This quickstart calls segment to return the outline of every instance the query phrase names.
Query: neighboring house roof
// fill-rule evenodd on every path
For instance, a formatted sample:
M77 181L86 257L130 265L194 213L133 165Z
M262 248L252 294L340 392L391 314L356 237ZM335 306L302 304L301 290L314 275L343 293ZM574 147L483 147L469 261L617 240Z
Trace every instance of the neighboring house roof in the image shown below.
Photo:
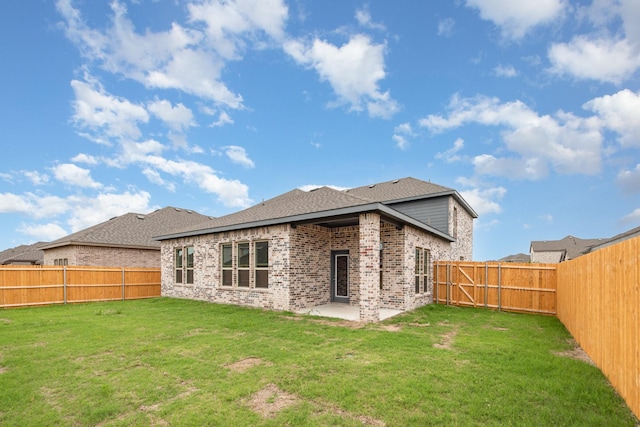
M609 246L635 237L640 236L640 226L639 226L614 236L612 238L601 240L599 243L589 247L583 253L588 253Z
M530 254L519 253L518 254L510 255L499 259L499 261L508 262L523 262L527 263L530 262Z
M531 253L554 252L561 252L565 255L560 259L563 261L573 259L583 254L586 249L603 241L603 239L581 239L570 235L560 240L531 241Z
M42 249L49 249L72 245L118 247L149 249L160 249L160 243L151 237L170 232L176 229L201 223L209 218L194 211L171 207L166 207L147 214L129 213L115 217L107 221L69 235L45 245Z
M12 248L0 252L0 265L6 265L16 263L27 263L39 265L43 264L44 257L44 253L41 248L48 244L45 242L38 242L31 245L22 245Z
M377 211L389 222L399 225L407 223L423 229L450 241L456 240L447 234L387 206L389 200L397 201L409 198L415 199L432 197L436 195L444 196L458 194L453 190L411 178L407 178L383 183L341 191L326 186L307 191L296 189L243 210L223 217L211 219L195 227L188 227L171 234L158 235L157 239L162 240L248 228L288 223L313 223L328 226L340 226L357 224L357 215L362 212ZM376 189L369 193L365 188ZM396 189L396 194L389 190ZM424 191L420 197L420 191Z

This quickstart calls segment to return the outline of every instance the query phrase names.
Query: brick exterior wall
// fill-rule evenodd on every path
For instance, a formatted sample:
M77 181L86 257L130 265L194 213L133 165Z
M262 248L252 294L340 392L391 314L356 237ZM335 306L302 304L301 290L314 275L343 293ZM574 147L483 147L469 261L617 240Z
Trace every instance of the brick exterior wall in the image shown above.
M297 226L291 233L290 258L290 306L292 310L299 310L318 305L330 303L330 273L331 233L329 229L312 225Z
M376 213L365 213L360 215L359 256L359 268L360 274L359 281L360 301L359 305L361 321L376 322L380 320L380 252L380 215Z
M471 261L473 258L473 218L453 197L449 197L449 235L456 237L456 242L451 243L448 260L454 261L461 260ZM457 233L454 233L454 226L457 222ZM457 221L453 218L454 212L457 213Z
M70 245L44 250L44 265L54 265L55 259L67 259L70 266L90 266L123 267L160 268L161 262L161 254L160 250L154 250L92 246Z
M331 229L314 225L301 225L294 227L287 225L265 227L162 241L162 295L279 310L300 310L331 302L331 251L349 251L350 304L360 306L361 321L378 321L380 308L410 310L433 302L433 260L446 260L471 259L473 219L452 197L452 206L458 206L458 240L453 243L407 225L399 229L394 225L382 222L378 213L361 214L359 225ZM269 289L222 287L221 243L251 242L269 240ZM176 247L194 246L194 284L175 284L174 253ZM415 247L428 249L431 255L426 292L415 293ZM238 261L234 243L234 263ZM251 262L253 262L253 245L251 245Z

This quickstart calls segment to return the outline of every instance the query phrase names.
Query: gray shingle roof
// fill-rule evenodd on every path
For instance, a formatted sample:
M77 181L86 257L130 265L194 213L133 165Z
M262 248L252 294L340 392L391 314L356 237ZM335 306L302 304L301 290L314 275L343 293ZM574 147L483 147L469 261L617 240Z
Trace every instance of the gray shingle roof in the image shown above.
M344 213L346 209L358 207L376 209L376 204L415 198L423 198L430 195L445 195L449 194L460 197L455 191L449 188L411 178L406 178L388 182L341 191L328 187L322 187L309 191L304 191L296 189L273 198L241 211L206 221L193 227L185 227L170 234L158 235L158 239L162 239L220 231L220 229L243 225L250 226L257 226L261 224L283 222L289 218L295 218L299 220L301 216L325 213L327 217L336 214Z
M603 239L582 239L569 235L560 240L536 241L531 241L531 248L532 252L566 252L565 260L569 260L577 257L581 255L590 247L603 241Z
M603 248L623 241L629 239L636 237L640 235L640 226L639 226L618 234L608 239L602 239L596 244L589 247L585 250L585 253Z
M41 248L48 244L45 242L38 242L31 245L22 245L12 248L0 252L0 265L5 265L13 263L20 263L43 264L44 254Z
M397 201L419 197L424 197L425 195L451 192L455 190L439 185L409 177L400 179L354 188L345 191L346 193L378 202L386 202Z
M194 211L171 207L166 207L147 214L128 213L69 235L45 245L43 249L48 249L63 246L80 244L85 245L148 248L159 249L160 243L152 238L157 235L169 233L176 229L195 225L209 218Z

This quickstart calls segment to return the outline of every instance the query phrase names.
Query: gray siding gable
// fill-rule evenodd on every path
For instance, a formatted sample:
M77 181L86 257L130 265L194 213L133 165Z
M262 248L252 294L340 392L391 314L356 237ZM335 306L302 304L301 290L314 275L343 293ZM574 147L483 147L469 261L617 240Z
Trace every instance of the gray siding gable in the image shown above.
M438 198L416 200L391 204L387 204L387 206L434 228L444 233L449 233L448 228L448 197L436 197Z

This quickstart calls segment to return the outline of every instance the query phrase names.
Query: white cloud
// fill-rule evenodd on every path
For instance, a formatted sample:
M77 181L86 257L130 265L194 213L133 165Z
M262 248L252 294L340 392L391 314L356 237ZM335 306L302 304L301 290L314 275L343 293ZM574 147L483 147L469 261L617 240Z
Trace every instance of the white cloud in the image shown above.
M616 39L605 37L598 38L583 36L576 36L568 43L559 43L551 45L548 51L548 55L551 65L550 72L560 75L568 75L578 79L589 79L618 84L629 78L640 66L640 55L637 47L625 39Z
M227 156L232 162L240 165L246 168L254 168L255 166L254 162L249 158L244 148L239 146L228 146L223 148Z
M583 108L595 112L602 120L605 127L617 133L619 136L618 140L623 147L640 147L640 91L635 93L627 89L624 89L612 95L607 95L593 99L583 105Z
M150 112L163 121L172 129L176 131L183 131L187 128L195 125L193 114L191 110L180 103L174 106L167 100L156 100L147 104L147 107Z
M547 0L525 1L501 0L466 0L466 5L478 10L482 19L491 21L500 28L504 37L515 39L519 39L536 26L551 23L562 16L567 6L567 2L563 0Z
M233 108L242 108L242 97L231 92L221 80L222 70L226 64L224 58L219 56L220 50L204 45L204 34L198 30L185 28L174 22L168 31L154 33L148 30L143 34L136 33L133 23L128 19L126 7L117 1L111 3L113 14L111 25L103 32L90 28L83 20L79 11L73 7L70 0L59 0L56 5L58 10L65 20L65 31L68 38L75 43L85 57L90 61L98 63L105 70L139 82L148 87L171 89L176 89ZM255 2L238 0L237 4L255 6L254 13L264 10L264 6L249 4ZM227 39L223 38L217 41L223 45ZM196 21L200 18L192 14L192 20Z
M188 8L191 22L206 22L207 43L224 59L237 59L241 52L246 46L246 38L256 38L257 34L261 32L276 40L281 40L284 36L284 29L288 15L288 9L282 0L207 0L199 4L189 4Z
M69 211L71 215L67 222L71 227L73 233L106 220L115 216L118 216L128 212L148 212L150 209L149 203L150 199L150 194L144 191L140 191L133 193L128 191L121 194L111 193L101 193L95 196L69 196L68 203L74 207Z
M27 178L35 185L43 185L49 182L49 176L46 174L41 173L37 171L23 171L23 175Z
M79 154L75 156L70 160L76 163L82 163L90 165L97 165L100 161L94 156L83 153L79 153Z
M362 34L358 34L351 37L347 43L339 47L328 42L316 38L309 46L300 41L289 41L284 44L285 51L298 63L315 69L321 80L330 83L337 97L336 105L348 104L351 111L362 111L365 105L370 116L387 118L396 113L399 109L397 102L392 99L389 92L381 92L379 82L386 77L384 59L385 45L373 43L369 37Z
M395 142L397 147L402 150L408 149L409 144L408 137L413 137L417 135L413 130L411 124L407 122L408 123L403 123L399 125L394 128L394 134L392 138Z
M476 173L482 175L506 176L512 179L525 179L536 180L548 176L548 167L546 163L537 158L530 158L530 159L507 157L497 158L492 155L486 154L475 156L472 162L475 168Z
M489 213L497 214L501 213L502 209L499 202L508 191L503 187L493 187L495 188L482 189L476 188L469 190L460 192L463 197L478 214L480 216L484 214L491 214Z
M640 223L640 208L637 208L622 218L621 217L620 223L624 224L628 224L630 223L635 224Z
M214 127L221 127L227 124L232 124L235 122L234 121L228 113L222 110L219 114L218 120L215 121L209 126Z
M145 123L149 121L149 116L145 108L122 98L118 98L107 93L101 85L95 81L91 83L76 80L72 80L71 85L75 94L73 105L74 111L73 120L78 127L88 129L96 134L100 138L103 133L107 141L111 138L128 138L137 139L142 135L137 123ZM105 140L105 138L98 139L92 138L96 142Z
M22 195L7 193L0 194L0 213L12 213L25 214L37 218L44 218L54 216L65 213L69 210L69 205L66 199L57 196L43 195L37 195L29 192Z
M441 36L448 37L452 36L453 34L453 30L455 25L455 21L454 19L449 17L438 22L438 30L437 34Z
M62 237L68 234L58 223L36 224L30 224L22 223L16 231L25 235L31 236L35 238L39 241L52 241Z
M357 9L355 17L361 27L372 29L385 31L386 27L382 24L373 22L369 11L366 7L362 9Z
M147 178L150 182L158 185L163 187L167 190L171 192L176 192L176 187L174 183L165 181L160 174L155 170L149 168L145 168L142 172Z
M629 193L640 193L640 164L637 164L635 168L631 170L623 170L619 172L616 182L621 187L624 192Z
M444 159L448 163L452 163L461 160L461 156L457 153L464 148L464 140L458 137L454 142L453 146L449 149L444 152L435 154L435 158L440 159Z
M600 121L597 117L583 118L559 110L554 116L540 115L520 101L501 103L499 99L480 96L473 98L463 98L454 94L448 108L449 116L430 115L419 121L420 125L426 127L434 133L438 133L473 123L503 128L501 134L507 149L516 154L516 157L497 158L487 154L475 157L474 164L478 172L507 176L536 179L546 175L550 164L556 172L568 174L576 173L595 174L601 170L601 152L602 138Z
M67 163L53 166L51 169L54 175L57 180L66 184L84 188L91 188L96 189L102 187L102 184L94 181L91 177L90 171L87 169L81 168L74 164Z
M507 66L499 65L493 69L495 75L499 77L503 77L510 78L516 77L518 75L518 71L511 65L505 65Z

